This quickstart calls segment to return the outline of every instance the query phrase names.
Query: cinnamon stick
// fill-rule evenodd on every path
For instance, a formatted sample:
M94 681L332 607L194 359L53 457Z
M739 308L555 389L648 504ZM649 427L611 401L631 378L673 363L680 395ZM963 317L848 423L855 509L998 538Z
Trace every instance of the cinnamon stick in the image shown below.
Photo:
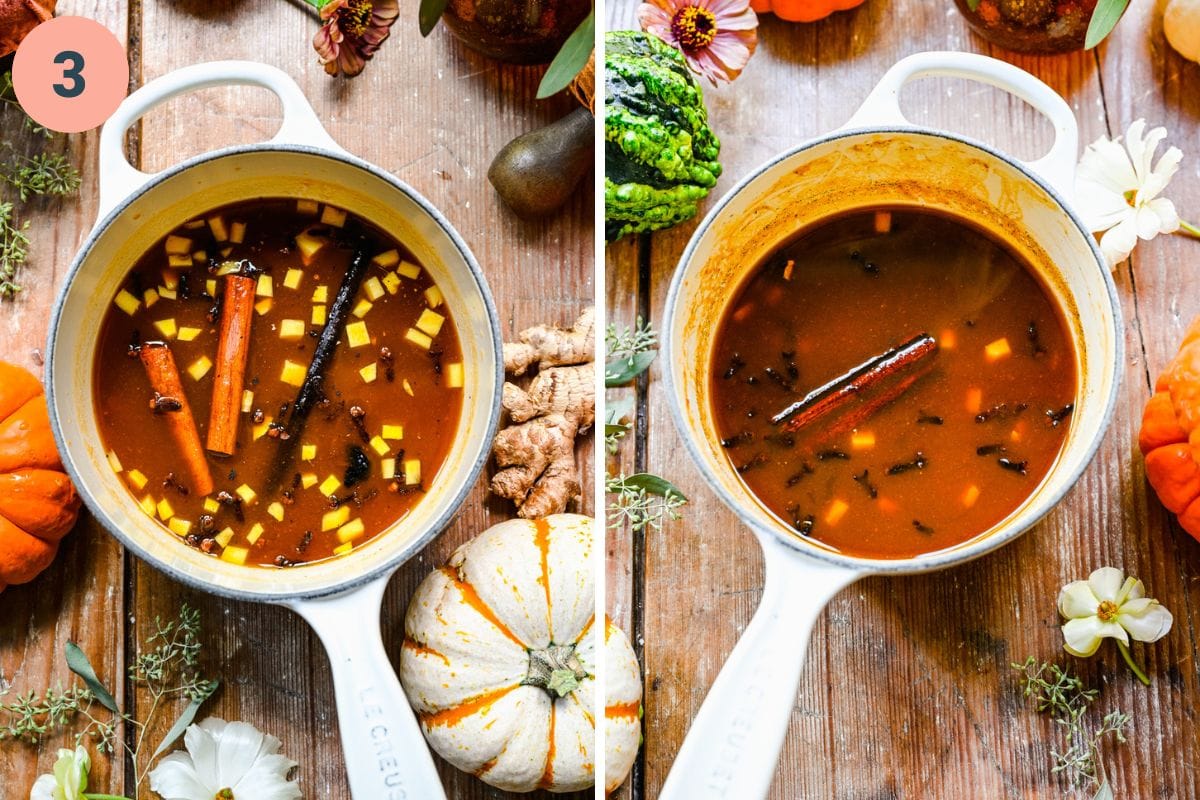
M884 401L866 404L870 414L897 397L915 382L915 374L938 349L937 341L927 333L923 333L900 345L864 362L846 373L811 391L804 397L772 417L772 423L794 432L844 407L856 399L865 398L867 394L891 381L896 381L899 390L884 391L881 396Z
M248 356L257 282L254 278L241 274L225 275L217 354L206 449L215 455L225 457L234 454L244 385L244 377Z
M183 388L178 370L169 346L163 341L144 342L140 347L139 356L155 395L156 413L165 420L182 457L186 472L192 479L191 489L204 497L213 491L214 485L192 411Z

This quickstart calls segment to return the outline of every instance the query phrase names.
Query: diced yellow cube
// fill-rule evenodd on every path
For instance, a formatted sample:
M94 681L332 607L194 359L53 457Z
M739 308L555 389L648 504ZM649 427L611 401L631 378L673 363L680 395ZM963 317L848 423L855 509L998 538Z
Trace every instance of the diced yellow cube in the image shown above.
M126 475L128 481L135 491L139 491L145 487L148 482L148 478L138 469L130 469Z
M353 550L353 542L347 542L337 546L332 551L333 556L340 556L348 554Z
M317 454L317 446L314 444L303 444L301 450L301 458L305 461L310 461L315 459Z
M143 294L143 301L147 309L151 308L160 298L158 291L153 288L146 290Z
M167 498L164 498L157 502L156 510L159 517L162 521L166 522L174 516L174 511L172 506Z
M201 218L197 218L184 223L183 228L190 230L195 230L205 227L205 220Z
M331 474L319 485L319 490L322 495L327 497L333 495L342 486L342 482L335 476Z
M163 284L169 289L177 289L179 282L179 274L170 270L165 270L162 272Z
M336 509L323 514L322 519L321 530L325 531L337 529L343 525L349 520L350 508L347 504Z
M162 334L163 338L168 339L174 338L178 333L175 318L160 319L153 322L154 327Z
M965 507L969 508L973 506L977 500L980 494L980 490L978 486L972 484L967 487L962 496L962 503Z
M317 254L323 247L329 243L329 239L309 233L307 230L295 236L295 241L301 255L301 260L305 265L309 265L314 261Z
M381 435L384 440L403 440L403 426L394 424L384 424L382 427Z
M401 279L393 272L388 272L382 279L383 285L388 293L393 295L396 294L401 284Z
M211 360L206 356L202 355L186 368L188 373L194 380L199 381L209 372L213 365Z
M309 199L299 199L297 202L297 212L301 214L316 215L319 209L319 205L318 201Z
M204 511L209 514L217 514L220 510L220 505L214 498L206 498L203 505Z
M153 518L156 514L157 507L156 502L151 495L147 494L139 501L139 506L144 513Z
M298 288L303 278L303 271L299 269L288 269L283 282L283 286L288 289L294 290Z
M426 303L433 308L439 307L443 303L444 299L440 289L436 285L432 285L425 290Z
M207 219L207 223L215 239L219 242L224 242L228 240L228 233L226 224L224 218L218 215Z
M416 396L410 382L406 379L402 379L402 386L405 392L410 396Z
M192 523L179 517L172 517L168 523L168 527L172 532L181 537L187 536L191 529Z
M409 341L424 349L429 349L432 343L432 339L426 334L414 328L409 328L405 334L405 338Z
M261 523L255 523L246 534L246 539L249 544L253 545L257 542L264 532L264 528Z
M299 387L303 385L305 379L306 369L302 364L286 359L280 375L281 381L292 386Z
M192 260L197 264L202 264L208 261L207 251L199 250L192 253Z
M273 278L268 274L263 274L259 276L256 287L256 295L263 297L273 297Z
M123 467L115 451L107 451L106 457L111 469L118 474L123 471Z
M253 504L257 497L256 492L247 485L243 483L234 491L242 500L244 504L249 505Z
M382 478L386 480L392 480L395 476L395 470L396 458L387 458L381 460L381 464Z
M418 485L421 481L421 464L419 459L404 459L403 466L404 476L406 485Z
M193 262L190 254L174 254L168 256L168 266L177 269L188 269L192 266Z
M348 343L351 348L356 348L370 344L370 336L365 322L361 321L357 321L346 324L346 331Z
M342 210L329 205L326 205L322 211L320 218L321 223L336 227L343 227L346 221L347 213Z
M177 337L181 341L189 342L194 340L203 332L201 328L189 327L184 326L178 329Z
M117 306L131 316L138 311L142 304L140 300L126 290L122 289L116 296L114 301Z
M321 303L323 304L328 302L328 285L319 285L314 290L312 297L312 303Z
M160 299L173 300L177 300L177 290L169 288L165 286L161 286L157 288L157 293Z
M249 554L248 548L237 546L225 546L220 556L221 560L240 565L244 565L247 561Z
M448 388L462 388L464 384L464 375L463 364L460 362L451 362L445 367L446 384Z
M339 527L337 531L337 536L340 542L344 543L352 541L362 536L365 532L365 526L361 518L357 518Z
M378 254L373 257L372 262L381 267L387 269L399 263L400 258L397 250L393 249Z
M423 311L416 324L417 328L431 337L437 336L444 322L444 317L440 314L426 307Z
M305 335L306 329L306 325L302 320L290 319L285 319L280 323L279 332L280 339L300 339Z
M387 455L391 450L390 446L381 436L375 435L370 441L370 446L380 455Z
M396 272L401 276L406 278L413 279L417 278L420 274L421 267L411 262L403 261L397 268Z
M233 249L231 246L228 246L223 248L219 251L222 258L227 258L231 254Z
M359 373L365 383L371 383L376 380L378 370L376 361L369 364L359 369Z
M222 547L227 547L232 540L235 534L232 528L226 527L214 537L215 542Z
M272 502L267 509L268 514L277 521L283 521L285 512L284 507L281 502Z
M318 304L313 306L310 320L312 325L324 325L327 318L326 306Z
M254 391L244 388L241 401L241 413L249 413L253 410L254 396Z
M372 303L367 300L363 299L358 301L352 310L352 314L360 319L365 318L365 317L372 307Z
M1007 338L1001 338L992 342L985 346L985 357L987 361L994 362L1011 355L1011 348Z
M316 485L318 481L318 476L314 473L303 473L301 480L301 484L304 489L310 488Z
M234 243L242 243L244 240L246 229L246 223L242 222L234 222L230 225L229 236L229 240Z
M369 300L373 301L377 300L385 294L385 292L378 277L372 276L364 281L363 285L363 289Z
M870 431L854 431L851 435L851 447L854 449L870 449L874 447L876 443L876 438L874 433Z
M273 418L269 416L264 416L262 422L252 425L252 440L257 440L266 435L270 427L273 422Z
M263 316L270 312L273 306L273 298L267 298L260 299L255 305L255 310L258 315Z
M165 242L165 252L170 255L183 254L190 254L191 248L191 239L179 235L171 234L166 237Z
M217 283L215 279L206 279L206 290L207 294L211 297L216 297L216 291Z
M840 498L836 498L827 509L824 515L824 519L827 525L834 526L839 522L849 509L848 503Z

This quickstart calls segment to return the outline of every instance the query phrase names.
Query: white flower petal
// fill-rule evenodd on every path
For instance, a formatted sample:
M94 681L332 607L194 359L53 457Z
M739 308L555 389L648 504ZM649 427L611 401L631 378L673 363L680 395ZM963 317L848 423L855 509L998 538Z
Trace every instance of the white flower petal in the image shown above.
M1063 618L1069 619L1092 616L1096 614L1099 602L1088 583L1084 581L1075 581L1062 588L1058 600L1058 609Z
M1125 581L1125 575L1121 570L1111 567L1102 567L1092 572L1087 581L1095 595L1100 600L1116 601L1122 586Z
M199 778L190 757L185 752L177 751L162 758L149 775L151 789L165 800L211 800L222 787L208 785Z
M225 787L218 785L220 774L217 739L226 724L222 719L208 718L197 725L191 725L186 729L184 737L185 746L199 780L206 785L214 787L214 792Z
M1164 189L1178 170L1183 157L1182 151L1177 147L1171 145L1155 165L1153 169L1151 179L1156 182L1157 190L1145 199L1150 199ZM1147 184L1151 183L1148 179Z
M302 796L297 783L288 781L286 776L297 763L281 755L270 755L259 760L245 777L233 788L235 797L247 797L256 800L299 800Z
M1132 215L1134 211L1125 200L1123 195L1114 193L1099 184L1079 178L1076 182L1076 208L1089 230L1093 232L1105 231L1117 224L1125 218Z
M1089 657L1095 653L1103 638L1116 638L1128 644L1128 635L1120 625L1114 622L1105 623L1094 617L1074 618L1062 626L1064 638L1064 648L1073 655L1081 657Z
M1118 618L1119 623L1134 639L1144 642L1154 642L1166 635L1172 627L1173 618L1169 611L1155 600L1149 600L1146 606L1141 606L1142 601L1138 600L1123 607ZM1136 603L1136 609L1129 608Z
M1152 210L1160 220L1159 233L1173 233L1181 228L1181 223L1175 207L1172 201L1166 198L1157 198L1145 204L1145 208Z
M1086 148L1077 169L1079 175L1104 186L1120 196L1126 191L1138 188L1139 182L1128 153L1119 142L1102 137Z
M247 775L258 759L269 753L278 752L279 742L272 737L267 737L253 726L243 722L230 722L224 730L219 739L218 745L220 770L218 783L223 787L234 787Z
M1101 236L1099 244L1102 252L1111 268L1128 258L1137 242L1137 231L1134 216L1130 215Z
M38 777L31 788L29 800L54 800L54 792L58 785L53 775L49 774L44 774Z

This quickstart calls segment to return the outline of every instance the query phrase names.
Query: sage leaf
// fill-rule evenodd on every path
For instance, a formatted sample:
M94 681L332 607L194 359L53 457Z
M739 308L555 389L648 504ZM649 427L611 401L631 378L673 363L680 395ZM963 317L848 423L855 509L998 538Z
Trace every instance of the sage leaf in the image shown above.
M566 40L549 66L539 85L536 99L545 99L565 89L586 65L594 48L595 30L595 17L594 8ZM422 7L429 1L423 0Z
M1107 780L1101 787L1092 800L1115 800L1115 794Z
M1099 0L1096 5L1087 30L1084 47L1088 49L1094 48L1110 34L1129 4L1129 0Z
M421 0L418 15L419 29L422 37L427 37L438 23L448 4L448 0Z
M208 691L201 697L191 700L150 757L151 762L168 749L186 730L188 726L192 724L200 708L212 695L219 685L219 681L213 680Z
M606 437L624 434L630 430L631 426L627 424L617 423L605 423L604 433Z
M646 493L664 497L670 495L686 502L687 498L679 489L670 482L660 476L648 473L638 473L624 478L623 482L624 486L645 491Z
M97 701L107 709L115 714L121 714L116 701L109 691L98 678L95 671L86 655L78 645L72 641L68 641L65 646L65 657L69 669L83 680Z
M657 356L657 350L639 352L628 358L608 362L605 367L605 386L610 388L623 385L631 381L647 369Z

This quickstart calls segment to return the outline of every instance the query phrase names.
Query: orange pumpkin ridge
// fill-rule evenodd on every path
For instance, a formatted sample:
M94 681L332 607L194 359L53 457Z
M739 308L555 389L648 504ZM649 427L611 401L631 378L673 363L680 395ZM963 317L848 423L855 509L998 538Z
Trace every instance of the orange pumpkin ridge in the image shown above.
M508 687L488 692L465 701L459 705L434 712L427 712L420 715L421 720L427 727L446 726L453 726L472 715L490 708L493 704L516 689L520 687L520 683Z
M448 566L442 568L442 572L447 576L461 593L464 601L473 608L505 635L521 647L528 650L529 646L513 633L509 627L502 621L479 595L473 586L468 582L462 579L454 568Z
M543 774L537 787L545 789L554 786L554 770L556 718L556 703L552 702L550 707L549 730L548 736L549 742L548 750Z
M537 580L544 588L547 607L547 627L550 642L554 642L553 620L548 560L550 543L549 539L550 531L550 523L545 519L535 519L534 524L534 542L538 549L540 554L541 577Z
M630 703L616 704L605 707L605 714L606 718L622 719L637 719L641 705L640 701L635 701Z
M450 660L442 653L418 642L414 639L406 636L402 643L402 647L409 650L414 653L438 658L442 660L447 667L451 666Z

